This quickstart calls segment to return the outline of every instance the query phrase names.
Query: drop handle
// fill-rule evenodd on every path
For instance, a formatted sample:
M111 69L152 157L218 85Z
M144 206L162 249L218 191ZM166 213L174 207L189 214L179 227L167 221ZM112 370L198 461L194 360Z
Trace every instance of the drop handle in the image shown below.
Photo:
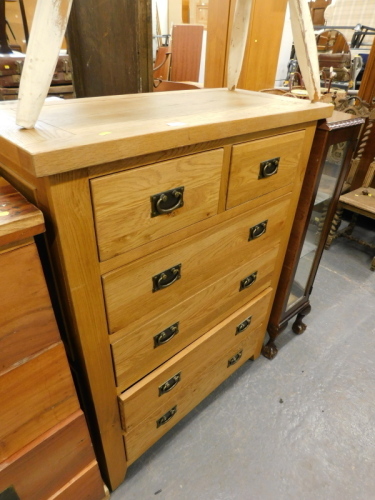
M160 215L168 214L181 207L184 205L183 194L184 196L184 185L176 188L160 193L154 195L150 197L151 205L151 217L156 217Z
M179 332L179 322L176 322L176 323L170 326L164 330L153 337L154 339L154 348L161 346L167 343L173 339Z
M153 287L152 291L155 292L166 288L170 286L174 283L181 278L181 271L182 263L172 267L152 277Z
M172 408L156 421L156 424L157 428L158 428L163 425L164 425L171 420L176 413L177 411L177 405Z
M260 237L266 233L268 220L264 220L266 221L261 222L250 228L248 241L250 241L256 239Z
M159 393L159 397L169 392L174 389L181 380L181 372L179 372L158 387Z
M278 172L278 169L280 161L280 157L276 157L278 158L273 158L262 162L260 163L260 167L258 179L261 179L270 177Z
M247 318L241 323L236 327L236 330L235 335L237 335L241 333L247 329L250 325L252 320L252 316L250 316Z
M228 367L235 365L241 358L243 353L243 350L240 350L238 353L228 360L227 368Z
M239 290L241 291L250 287L250 286L254 284L257 278L257 271L256 271L242 280L240 283L240 288Z

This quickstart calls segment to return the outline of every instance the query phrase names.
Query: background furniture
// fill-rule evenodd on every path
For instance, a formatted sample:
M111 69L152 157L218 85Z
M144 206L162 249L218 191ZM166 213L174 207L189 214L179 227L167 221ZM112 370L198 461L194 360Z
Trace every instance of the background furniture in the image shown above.
M1 177L0 179L0 263L2 287L0 292L1 302L0 331L0 498L22 500L73 499L102 500L105 496L104 486L94 454L84 415L80 408L64 348L57 327L36 246L33 237L44 231L43 215Z
M277 290L268 325L269 340L262 350L263 355L269 359L273 359L277 353L275 339L287 326L289 321L297 315L292 328L295 333L302 333L306 327L302 320L310 312L311 308L309 299L327 236L331 226L331 222L356 143L357 137L364 120L348 114L334 111L333 116L321 122L316 131L310 157L282 270L279 284Z
M345 229L338 232L335 236L344 236L349 239L372 249L375 250L375 245L370 242L354 236L352 235L359 214L371 219L375 219L375 189L370 187L375 175L375 163L371 163L369 170L362 187L341 195L339 199L339 206L341 210L347 210L352 212L350 223ZM375 272L375 256L374 256L371 263L370 269Z
M41 115L44 128L21 132L14 123L14 106L4 102L0 115L0 161L5 175L42 208L48 221L47 238L72 351L102 473L112 489L122 481L128 466L246 360L259 355L317 121L331 114L332 107L324 104L243 91L230 92L225 89L204 89L191 91L151 93L46 103Z

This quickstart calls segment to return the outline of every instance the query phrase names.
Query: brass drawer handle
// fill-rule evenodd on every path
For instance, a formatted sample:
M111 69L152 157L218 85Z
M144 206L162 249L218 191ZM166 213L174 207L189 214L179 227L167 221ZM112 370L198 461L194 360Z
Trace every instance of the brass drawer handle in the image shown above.
M168 287L174 283L181 278L181 268L182 264L179 264L169 269L162 272L152 278L153 284L153 292L155 292Z
M267 227L268 220L266 220L250 228L248 241L250 241L258 238L265 234Z
M280 160L280 157L279 157L267 160L260 163L260 168L259 175L258 179L268 178L269 177L276 174L277 173Z
M151 203L151 217L156 217L164 214L168 214L181 207L184 205L183 196L184 190L184 186L176 188L160 193L154 195L150 197Z
M163 331L154 336L154 348L165 344L174 338L179 332L179 322L176 322L176 323L167 328Z
M234 365L241 359L243 352L243 350L240 350L238 353L228 360L228 364L227 367L233 366Z
M177 410L177 405L176 405L167 412L160 418L156 421L156 424L157 428L158 428L163 425L170 421L172 417L176 414Z
M252 316L250 316L247 318L240 324L236 327L236 331L235 335L237 335L241 333L247 329L250 325L252 320Z
M158 391L159 389L159 397L169 392L177 386L181 379L181 372L179 372L172 377L168 380L159 386Z
M241 291L248 288L252 285L253 285L257 278L257 271L247 277L243 279L240 283L240 287L239 291Z

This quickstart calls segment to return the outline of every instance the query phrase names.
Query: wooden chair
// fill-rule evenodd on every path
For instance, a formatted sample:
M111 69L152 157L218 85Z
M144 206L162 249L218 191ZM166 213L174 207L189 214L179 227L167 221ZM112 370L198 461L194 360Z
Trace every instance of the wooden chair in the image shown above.
M375 160L370 166L367 174L365 178L363 186L340 196L339 201L339 205L342 210L348 210L352 212L352 216L349 225L343 230L338 232L336 236L343 236L349 239L374 250L375 250L375 244L356 237L352 234L356 224L359 215L362 215L371 219L375 220L375 188L370 187L375 175ZM375 251L371 264L370 269L375 272ZM374 221L373 227L375 235L375 223Z

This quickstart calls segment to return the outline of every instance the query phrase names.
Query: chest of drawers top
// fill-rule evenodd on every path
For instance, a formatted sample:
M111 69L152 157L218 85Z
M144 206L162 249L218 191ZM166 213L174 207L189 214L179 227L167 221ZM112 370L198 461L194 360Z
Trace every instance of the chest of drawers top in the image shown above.
M90 98L62 101L55 100L46 102L35 128L31 130L20 129L15 123L16 102L0 102L0 161L20 167L36 177L42 177L119 160L231 137L309 122L330 116L333 109L331 105L281 97L262 93L239 90L233 92L225 89L203 89L198 91L167 92Z

